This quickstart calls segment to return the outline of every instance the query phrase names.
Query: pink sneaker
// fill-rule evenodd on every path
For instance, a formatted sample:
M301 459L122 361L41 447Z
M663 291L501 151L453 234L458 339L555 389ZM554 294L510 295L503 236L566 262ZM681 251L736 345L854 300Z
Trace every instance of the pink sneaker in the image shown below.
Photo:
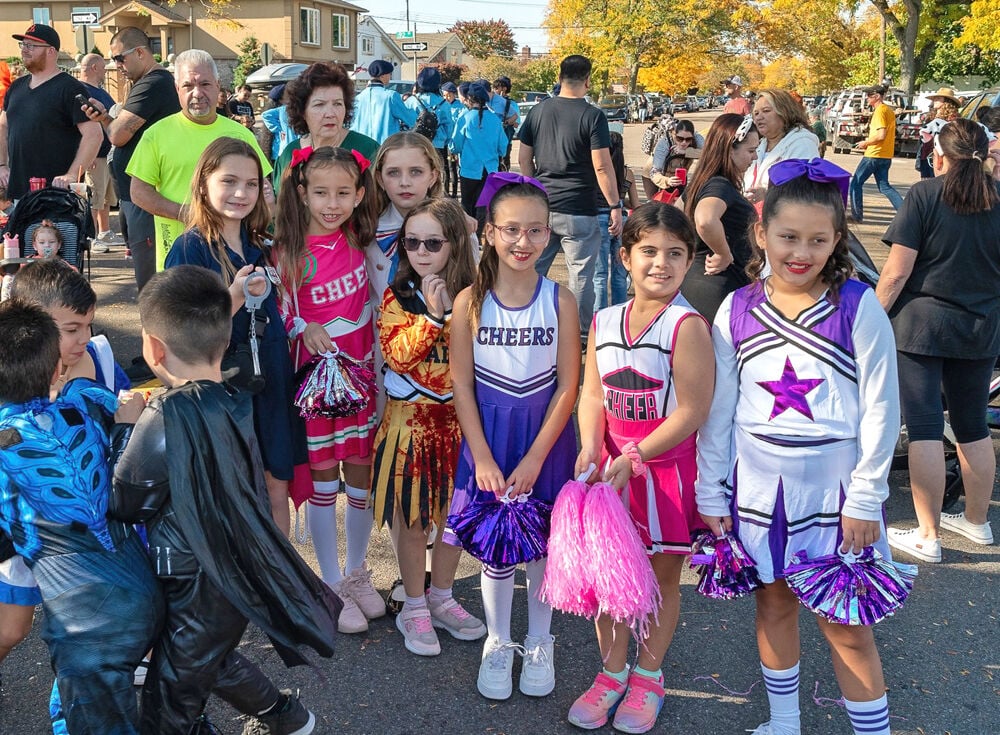
M633 673L629 676L627 692L614 717L613 726L616 730L627 733L645 733L652 729L662 707L665 693L661 680L657 681L645 676Z
M618 681L604 673L600 672L589 689L575 700L568 713L568 721L572 724L583 729L596 729L604 726L614 713L626 690L626 685Z

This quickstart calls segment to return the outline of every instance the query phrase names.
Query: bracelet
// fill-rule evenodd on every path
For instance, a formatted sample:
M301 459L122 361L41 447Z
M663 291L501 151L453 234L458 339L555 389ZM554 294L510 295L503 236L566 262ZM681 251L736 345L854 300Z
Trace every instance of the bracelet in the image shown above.
M610 205L609 206L610 209L621 209L625 206L623 200L619 200L616 204Z

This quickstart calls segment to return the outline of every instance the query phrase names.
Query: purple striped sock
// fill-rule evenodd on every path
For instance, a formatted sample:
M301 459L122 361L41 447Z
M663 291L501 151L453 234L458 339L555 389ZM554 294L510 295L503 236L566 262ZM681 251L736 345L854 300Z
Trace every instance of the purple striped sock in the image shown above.
M774 735L800 735L799 685L799 663L786 670L772 670L762 664L761 668L769 701L771 730Z
M845 704L855 735L890 735L889 712L886 694L878 699L867 702L856 702L844 699Z

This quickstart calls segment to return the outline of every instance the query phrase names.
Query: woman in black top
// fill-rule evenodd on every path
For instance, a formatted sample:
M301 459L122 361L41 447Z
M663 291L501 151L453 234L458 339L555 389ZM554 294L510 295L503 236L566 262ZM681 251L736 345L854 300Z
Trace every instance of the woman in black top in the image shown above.
M750 116L727 113L718 117L709 129L698 167L690 178L685 194L685 212L694 222L698 239L694 261L686 276L681 290L686 299L711 322L727 294L749 283L745 270L751 254L749 227L756 219L756 211L742 194L744 173L755 159L759 136Z
M989 155L987 136L983 128L970 120L958 119L946 124L935 138L933 160L937 176L914 184L883 239L891 248L876 291L892 322L898 348L901 408L909 436L909 468L918 528L907 530L888 528L887 535L891 546L927 562L941 561L940 528L960 533L978 544L992 544L993 537L987 517L997 463L986 417L990 379L1000 347L1000 188L983 166ZM945 486L942 387L957 442L966 498L964 513L940 514Z

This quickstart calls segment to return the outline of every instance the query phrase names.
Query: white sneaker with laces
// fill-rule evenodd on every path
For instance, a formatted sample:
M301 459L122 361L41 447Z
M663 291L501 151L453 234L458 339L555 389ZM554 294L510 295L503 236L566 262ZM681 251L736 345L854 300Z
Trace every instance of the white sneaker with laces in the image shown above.
M524 643L525 653L519 683L519 688L522 693L528 696L540 697L546 696L552 692L555 686L554 657L554 637L550 635L544 636L527 636Z
M440 643L432 625L430 612L426 607L409 610L405 608L396 617L396 627L403 634L405 647L412 653L422 656L435 656L441 653Z
M440 602L428 594L427 599L433 626L444 629L453 637L459 640L469 641L477 640L486 634L487 630L483 622L466 611L462 605L451 596Z
M371 581L371 573L365 564L349 573L345 579L347 593L354 601L367 619L372 620L383 616L387 613L384 599L375 589Z
M521 646L510 641L502 641L498 638L492 637L485 642L477 683L478 691L486 698L496 700L506 700L512 695L512 679L513 659L515 652L523 652Z
M337 584L332 586L333 591L340 597L343 603L343 608L338 619L338 631L347 634L365 633L368 629L368 620L349 593L348 581L346 578Z
M941 563L941 548L940 539L929 540L921 536L918 528L904 530L899 528L889 527L886 534L888 544L892 548L929 563Z
M995 542L989 521L983 524L973 524L967 520L964 512L953 514L942 513L940 519L941 528L960 534L977 544L984 545L991 545Z

